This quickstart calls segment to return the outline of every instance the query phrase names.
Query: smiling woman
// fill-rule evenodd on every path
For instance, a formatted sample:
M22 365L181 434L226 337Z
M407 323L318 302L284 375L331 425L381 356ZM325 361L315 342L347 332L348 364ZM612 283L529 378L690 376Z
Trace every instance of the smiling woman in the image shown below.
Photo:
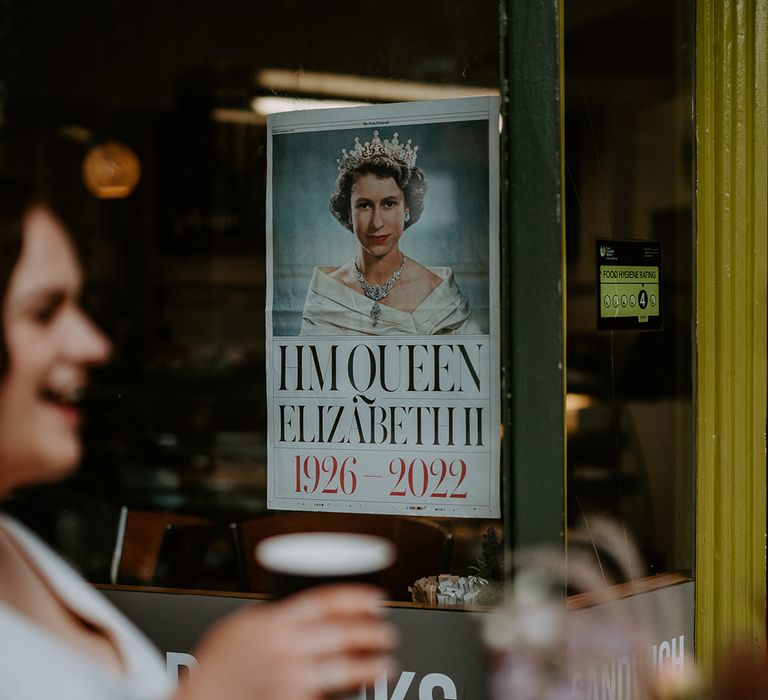
M311 280L302 315L302 335L362 334L367 335L409 334L426 335L477 332L470 320L469 302L459 291L450 268L428 268L400 252L400 242L405 230L417 222L423 210L426 181L424 174L416 164L418 146L412 148L411 141L402 144L396 131L390 139L382 140L375 130L371 141L361 144L358 137L352 150L342 152L336 186L330 200L331 212L340 223L352 232L359 244L359 251L354 259L337 268L317 267Z
M88 367L102 363L109 357L109 343L82 311L78 303L81 285L81 272L72 244L59 221L41 204L29 208L21 221L23 232L18 260L8 281L3 308L3 335L6 359L6 376L0 391L0 454L15 465L14 471L0 470L0 496L11 488L61 477L78 464L81 450L78 431L80 420L77 400L85 385Z

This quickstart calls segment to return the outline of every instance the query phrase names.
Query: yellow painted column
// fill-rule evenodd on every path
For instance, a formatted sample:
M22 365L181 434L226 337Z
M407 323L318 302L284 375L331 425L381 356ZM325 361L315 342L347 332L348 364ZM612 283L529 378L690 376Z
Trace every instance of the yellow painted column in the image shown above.
M719 650L734 639L747 639L760 646L766 642L766 356L768 193L768 0L698 0L696 36L697 200L697 440L696 635L698 660L706 668L715 668Z

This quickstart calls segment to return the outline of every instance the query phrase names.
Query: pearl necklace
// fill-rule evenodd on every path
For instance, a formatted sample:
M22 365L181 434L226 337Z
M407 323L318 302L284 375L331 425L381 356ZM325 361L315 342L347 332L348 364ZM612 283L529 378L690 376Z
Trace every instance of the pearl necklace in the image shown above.
M370 314L372 321L372 327L377 327L381 314L380 301L388 296L395 283L399 280L404 266L405 257L402 253L401 263L399 267L385 283L381 285L377 284L369 284L358 266L356 258L354 261L356 279L360 284L364 294L368 298L374 301Z

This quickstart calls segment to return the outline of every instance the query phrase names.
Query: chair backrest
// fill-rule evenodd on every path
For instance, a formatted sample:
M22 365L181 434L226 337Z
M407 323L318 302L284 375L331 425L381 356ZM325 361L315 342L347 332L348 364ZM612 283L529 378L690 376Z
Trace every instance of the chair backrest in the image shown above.
M195 588L213 532L213 521L198 516L164 512L133 510L124 506L121 510L115 547L110 572L110 583L185 588Z
M260 541L270 536L295 532L348 532L377 535L390 539L396 545L397 553L395 563L381 576L381 584L388 592L392 600L410 600L409 586L423 576L445 573L449 570L452 536L450 532L435 522L419 518L402 516L370 515L339 513L285 513L232 524L244 590L264 593L269 592L269 574L257 562L254 554L255 548Z

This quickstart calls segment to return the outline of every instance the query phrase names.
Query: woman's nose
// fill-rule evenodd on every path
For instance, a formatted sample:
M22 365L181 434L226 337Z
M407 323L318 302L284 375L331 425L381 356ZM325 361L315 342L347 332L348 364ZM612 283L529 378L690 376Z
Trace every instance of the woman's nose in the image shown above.
M378 207L374 207L373 211L372 224L374 228L378 230L384 225L381 213L381 209Z
M111 343L103 333L83 310L77 309L73 318L68 339L69 358L76 362L87 365L99 365L104 363L108 360L111 353Z

